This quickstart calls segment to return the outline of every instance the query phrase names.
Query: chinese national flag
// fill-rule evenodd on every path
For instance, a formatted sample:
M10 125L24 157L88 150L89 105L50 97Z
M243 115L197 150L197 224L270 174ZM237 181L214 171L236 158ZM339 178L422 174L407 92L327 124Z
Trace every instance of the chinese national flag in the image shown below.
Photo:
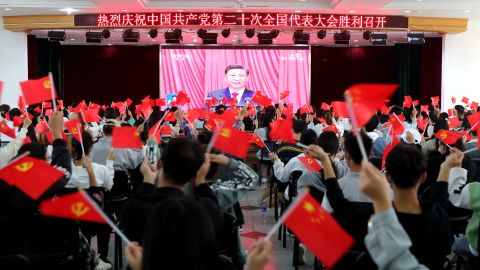
M165 121L169 121L170 122L176 121L176 119L174 115L174 112L171 111L167 111L165 116L164 119Z
M170 135L172 134L172 130L170 126L166 123L161 126L158 127L156 133L155 131L155 136L157 140L157 142L160 142L161 140L161 135ZM150 137L152 136L155 129L159 124L159 120L155 125L150 128L148 135Z
M23 192L35 200L39 198L49 187L62 177L65 176L63 172L51 166L43 160L36 159L29 156L25 156L12 162L0 170L0 179L4 180L7 183L15 186Z
M381 113L385 115L387 115L389 112L390 110L385 104L381 106L380 109Z
M67 130L76 138L78 142L81 142L80 132L79 128L83 127L82 126L80 119L74 119L67 121L64 125Z
M155 106L159 107L164 106L166 106L166 103L165 98L158 98L160 99L155 99Z
M431 97L432 105L437 106L439 105L439 96L433 96L435 97Z
M45 119L43 119L39 121L35 128L37 133L39 133L40 134L45 132L49 130L49 127Z
M273 123L270 124L271 130L270 128L270 133L269 135L271 140L285 141L286 142L295 144L296 142L293 132L292 127L293 123L292 119L288 118L290 119L278 119Z
M91 199L87 198L87 194L83 192L76 192L71 194L66 195L47 200L42 201L40 205L40 209L43 215L63 218L72 219L95 222L106 223L105 219L102 216L92 204L94 203Z
M41 105L43 109L52 108L52 102L43 101Z
M97 109L89 109L91 110L87 110L80 112L82 113L83 121L86 123L94 122L98 122L100 121L100 117L98 115L99 110Z
M253 97L251 101L256 103L262 106L267 107L271 105L272 103L272 102L268 97L264 96L258 91L257 91Z
M393 137L397 139L392 139L392 143L391 144L387 144L384 150L382 157L382 168L386 167L385 166L385 162L388 155L395 146L400 143L397 137L395 136Z
M125 101L126 106L129 107L133 102L130 98L126 98L128 99Z
M405 129L404 124L403 126L404 116L402 115L395 115L393 112L389 117L389 123L391 123L392 127L391 133L395 135L398 135L403 133Z
M1 121L0 124L0 133L2 133L14 139L16 138L15 130L14 129L9 127L5 121Z
M115 127L112 132L112 148L131 148L142 149L142 144L140 139L140 135L137 131L135 127Z
M428 122L428 119L424 119L422 120L419 118L417 118L416 122L418 127L419 127L420 130L425 131L426 126Z
M313 172L317 172L321 170L322 168L319 162L314 158L310 155L308 154L303 157L300 157L298 158L301 162L309 171Z
M408 108L410 108L412 104L412 100L411 96L404 96L404 98L403 107Z
M313 107L311 105L307 105L307 104L303 106L300 109L300 114L313 113Z
M456 102L456 98L452 96L451 98L452 104L455 104Z
M449 128L455 128L461 125L461 123L457 116L453 117L449 118L448 117L447 122L449 126Z
M469 102L469 98L468 98L464 96L461 101L465 104L468 104Z
M88 107L85 101L83 100L74 108L74 112L77 114L79 114L83 109L83 111L87 110Z
M299 239L303 243L307 246L318 259L330 269L350 248L354 243L353 238L341 228L330 214L324 210L321 206L308 192L304 192L295 202L292 206L292 211L287 211L288 215L283 222L291 229Z
M34 111L40 114L42 113L42 109L38 106L34 108Z
M421 112L425 112L427 115L429 113L428 109L428 105L421 105Z
M153 108L148 104L145 103L141 105L140 109L144 117L144 119L148 119L152 112L153 112Z
M322 132L331 131L335 133L336 134L340 134L339 130L338 129L335 124L331 124L333 125L328 125L328 126L324 128Z
M330 107L327 103L323 102L322 101L321 108L323 110L328 110L326 111L330 110Z
M176 100L176 104L181 106L185 105L188 101L189 100L188 97L187 93L183 90L182 90L178 92Z
M453 115L453 109L448 109L448 111L447 112L449 117L452 117Z
M184 116L190 123L194 123L195 120L198 119L202 118L203 112L203 110L199 109L192 109L185 113Z
M224 127L220 131L213 145L215 147L227 153L245 160L249 146L251 135L250 135L232 127Z
M54 138L53 140L53 136L50 130L49 130L45 132L45 135L50 144L53 144ZM62 139L65 141L67 141L67 137L63 130L62 131Z
M42 101L56 99L56 94L54 90L54 97L52 97L52 83L50 80L49 76L47 76L36 80L31 80L20 82L20 85L25 102L29 105L44 102Z
M467 118L470 124L471 128L471 129L476 130L480 130L480 113L477 113L467 116Z
M25 100L23 96L19 96L17 102L18 107L23 115L24 111L25 113L26 108L27 104L26 106Z
M283 100L287 98L288 97L290 92L288 91L283 91L285 92L281 92L279 96L279 100Z
M456 143L457 141L465 135L465 132L459 132L441 129L436 133L435 132L435 136L444 143L449 145L452 144Z
M349 117L347 106L346 102L336 101L335 101L330 105L334 108L334 112L335 116L340 117Z
M262 139L256 134L251 134L250 141L250 143L255 143L258 147L262 148L266 147L266 146Z
M12 121L14 126L14 127L18 127L21 126L26 117L26 116L21 117L17 116L15 116Z
M472 101L470 105L470 109L471 109L473 113L476 113L478 108L479 103L478 103L474 101Z
M346 90L346 93L351 97L352 103L353 111L355 115L355 119L358 127L361 127L366 124L377 110L381 108L390 97L397 89L398 85L392 84L359 84L353 86Z
M98 104L91 102L90 101L88 108L88 109L93 110L98 110L96 111L100 110L101 106ZM123 104L123 107L127 106L126 105L125 103L121 103Z
M223 127L232 127L236 120L237 112L233 110L227 110L222 114L220 115L216 114L212 114L207 121L204 126L212 132L214 132L217 126L216 122L221 121L223 121Z

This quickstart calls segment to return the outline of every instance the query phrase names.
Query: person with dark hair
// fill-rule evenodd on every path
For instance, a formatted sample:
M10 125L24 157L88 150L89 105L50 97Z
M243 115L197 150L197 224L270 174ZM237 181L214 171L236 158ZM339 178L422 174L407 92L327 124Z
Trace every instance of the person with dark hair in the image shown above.
M387 144L387 141L381 136L381 132L376 130L379 125L379 119L377 115L373 115L369 121L363 128L368 136L369 136L373 143L372 150L372 158L375 159L381 159L383 155L384 150Z
M249 70L242 65L234 64L236 65L229 65L225 70L225 77L224 77L227 87L225 88L212 91L207 94L207 99L218 98L216 99L220 100L224 97L229 101L232 97L237 99L236 105L243 106L247 103L254 97L255 91L247 89L246 86L249 76Z
M438 145L439 141L435 136L433 139L429 140L422 144L422 151L428 158L429 153L438 149ZM438 132L440 129L449 130L448 122L447 122L446 118L440 117L438 117L433 129L434 134Z
M7 104L4 104L0 105L0 121L3 120L5 120L10 109L10 106Z
M224 270L235 269L229 260L219 252L216 239L214 227L203 206L193 199L186 197L173 197L165 200L153 209L146 227L142 249L136 244L131 244L124 249L129 264L133 270L154 270L158 269L173 270ZM271 243L262 239L252 248L245 270L260 270L266 265L271 249Z
M346 199L353 202L371 202L370 199L359 191L359 173L361 169L362 155L358 144L357 139L353 133L349 133L344 140L345 154L345 158L350 169L348 173L338 180L338 185L343 192ZM364 131L360 131L357 136L361 136L366 152L369 158L371 156L372 146L373 144L371 139ZM334 212L327 197L323 197L322 205L328 212Z
M445 256L450 253L450 249L453 239L449 226L448 205L448 183L445 178L439 175L438 180L431 187L430 200L420 202L418 198L418 192L420 184L425 181L426 177L427 162L423 154L418 148L401 144L394 147L387 157L385 164L386 170L386 176L392 187L394 195L394 203L398 218L400 222L407 232L413 243L411 251L416 256L420 263L424 264L431 269L442 269L445 260Z
M179 196L185 196L183 189L188 182L192 183L193 189L193 196L202 203L209 213L214 224L217 228L221 227L223 220L218 207L218 201L215 195L206 182L206 177L210 164L210 158L206 157L198 143L184 138L175 138L167 144L157 165L157 169L150 166L146 159L142 164L140 168L144 178L144 181L136 193L132 194L125 205L121 215L121 221L124 227L126 235L133 241L142 242L145 225L152 209L155 204L163 202L167 198Z
M282 143L277 146L276 154L281 161L286 164L293 158L304 152L303 151L303 148L299 146L295 143ZM294 137L296 141L301 141L302 133L307 130L307 123L302 120L295 120L292 126ZM309 132L309 133L305 135L309 135L312 137L308 140L313 141L313 133ZM317 136L318 139L318 135Z

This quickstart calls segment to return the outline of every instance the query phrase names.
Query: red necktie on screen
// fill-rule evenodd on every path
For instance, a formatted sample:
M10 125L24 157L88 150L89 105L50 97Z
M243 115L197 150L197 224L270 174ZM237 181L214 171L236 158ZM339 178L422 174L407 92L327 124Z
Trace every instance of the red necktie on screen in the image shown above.
M238 95L238 92L235 92L231 93L231 95L232 97L237 99Z

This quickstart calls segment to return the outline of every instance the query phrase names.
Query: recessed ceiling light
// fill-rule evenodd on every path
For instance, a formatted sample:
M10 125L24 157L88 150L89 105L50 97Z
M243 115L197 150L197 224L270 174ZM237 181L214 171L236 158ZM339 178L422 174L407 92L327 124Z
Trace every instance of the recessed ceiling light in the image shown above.
M179 9L179 10L176 11L178 12L183 12L184 10L183 9Z
M194 38L193 42L197 42L199 40L195 39Z
M464 10L465 13L470 13L472 11L468 10Z
M128 10L127 9L123 9L122 12L128 12Z
M357 41L359 40L354 40L355 43L359 42Z
M233 39L232 38L232 42L235 42L237 40Z
M60 10L63 11L67 13L68 14L70 14L74 12L79 11L70 7L68 7Z
M237 36L235 35L232 37L237 38Z
M301 2L305 2L307 0L298 0Z
M296 13L300 13L302 11L300 10L295 10Z
M407 13L411 13L413 11L409 10L406 10L403 12Z
M236 12L242 12L242 10L236 10Z
M9 8L5 8L5 11L11 11L13 9Z
M349 13L355 13L357 11L353 10L350 10Z
M70 41L75 41L75 39L73 38L71 38Z
M111 46L113 44L110 43L107 45Z
M418 2L424 1L422 0L415 0Z

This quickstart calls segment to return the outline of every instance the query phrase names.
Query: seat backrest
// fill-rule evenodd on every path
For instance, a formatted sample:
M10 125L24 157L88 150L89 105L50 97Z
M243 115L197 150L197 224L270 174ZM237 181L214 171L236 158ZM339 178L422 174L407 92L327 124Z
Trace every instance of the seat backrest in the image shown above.
M2 269L10 269L23 270L27 270L31 269L30 260L25 256L21 254L14 254L10 255L0 256L0 264L2 267Z
M297 196L298 195L297 190L297 183L299 179L303 173L303 171L300 171L296 170L298 171L294 171L290 174L289 181L289 198L292 198Z

